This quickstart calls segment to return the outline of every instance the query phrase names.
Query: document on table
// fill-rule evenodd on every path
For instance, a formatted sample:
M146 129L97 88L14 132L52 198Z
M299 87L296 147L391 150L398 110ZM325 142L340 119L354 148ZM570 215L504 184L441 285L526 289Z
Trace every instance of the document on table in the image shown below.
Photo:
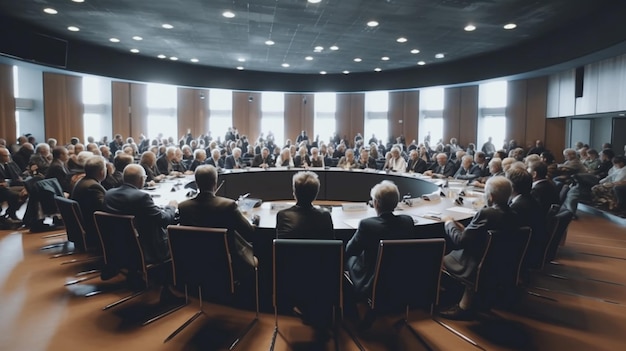
M344 222L347 225L351 228L354 229L358 229L359 224L361 220L362 219L345 219Z
M454 206L454 207L447 208L446 211L450 211L473 215L477 213L477 211L473 209L469 208L462 207L458 206Z

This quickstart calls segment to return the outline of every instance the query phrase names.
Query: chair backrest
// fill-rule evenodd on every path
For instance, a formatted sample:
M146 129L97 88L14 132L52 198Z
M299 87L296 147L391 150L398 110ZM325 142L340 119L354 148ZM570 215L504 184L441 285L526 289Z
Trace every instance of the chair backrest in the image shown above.
M378 311L395 312L405 311L406 309L419 307L431 312L433 307L437 305L442 265L445 251L445 239L440 238L436 239L380 240L371 299L371 308Z
M234 292L234 284L233 269L231 259L231 249L228 244L227 229L171 225L167 227L170 252L172 260L174 283L179 286L186 285L193 288L201 287L203 296L212 300L228 299Z
M555 257L560 243L563 238L572 219L574 215L568 209L561 208L560 212L555 216L556 220L556 226L554 230L554 233L548 245L544 263L552 261Z
M339 240L273 239L273 303L275 308L284 303L296 301L314 302L317 306L329 306L342 307L343 251L343 242Z
M67 199L65 197L55 196L54 199L64 222L68 239L69 241L74 243L75 249L84 251L88 250L85 237L85 231L82 222L83 217L79 205L75 200Z
M145 261L143 251L139 242L139 236L134 224L134 216L113 214L101 211L96 211L93 215L99 237L102 245L105 262L108 267L117 271L126 269L130 272L141 272L145 279L147 276Z
M542 270L544 267L549 250L550 244L553 240L556 233L559 221L559 217L557 215L560 209L560 206L556 204L552 204L550 208L546 217L546 236L543 244L541 253L540 262L535 262L533 269L536 268Z
M477 291L481 289L488 289L496 287L503 287L508 288L517 286L521 269L522 263L526 253L532 232L528 226L509 231L490 231L491 237L491 241L490 246L484 260L480 280L476 289Z
M571 188L570 187L570 186L566 184L567 185L562 186L559 192L559 200L561 205L563 205Z

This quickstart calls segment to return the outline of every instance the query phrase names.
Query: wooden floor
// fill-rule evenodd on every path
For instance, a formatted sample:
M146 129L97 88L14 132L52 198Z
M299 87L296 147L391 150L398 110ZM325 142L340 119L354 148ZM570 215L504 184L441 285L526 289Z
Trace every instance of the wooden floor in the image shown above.
M44 234L30 234L23 232L0 231L0 350L116 350L225 350L240 329L253 317L253 313L210 304L203 306L208 316L203 316L169 343L164 344L162 340L198 310L196 305L190 305L146 327L142 327L131 317L147 313L151 303L159 299L156 292L109 311L101 311L103 306L123 296L124 292L110 292L86 298L78 294L94 287L82 283L69 289L63 284L85 266L78 265L60 265L62 259L49 259L50 251L41 251L39 247L59 239L40 239ZM545 272L560 278L540 273L532 276L532 291L554 300L525 295L518 307L510 311L494 310L493 314L472 322L445 322L466 335L488 350L622 350L626 344L626 229L599 217L583 214L570 227L566 244L559 252L557 265L550 265ZM393 318L377 320L372 329L358 335L367 350L425 350L406 328L399 330L393 328ZM474 350L475 348L419 312L411 316L411 324L434 350ZM325 347L309 343L311 331L294 317L280 317L282 335L278 337L276 350L321 350ZM273 315L262 314L259 323L239 346L238 350L268 350L273 329ZM344 331L338 334L341 350L358 350ZM94 279L95 284L106 287L115 284ZM326 349L333 350L330 340Z

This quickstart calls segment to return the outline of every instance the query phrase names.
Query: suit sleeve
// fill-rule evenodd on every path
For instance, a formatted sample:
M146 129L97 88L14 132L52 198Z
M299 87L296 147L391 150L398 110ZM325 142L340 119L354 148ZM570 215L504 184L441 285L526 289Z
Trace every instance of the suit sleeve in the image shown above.
M487 217L484 211L479 211L474 217L468 226L463 230L462 230L457 226L453 223L448 223L446 226L446 232L451 241L455 245L459 248L467 247L469 243L473 241L486 231Z
M365 248L363 237L364 226L363 225L363 221L361 221L357 230L351 239L347 243L345 251L347 256L356 256L363 252Z
M161 210L153 201L149 194L145 194L143 201L144 202L144 206L147 216L152 217L160 222L160 226L164 228L173 223L174 223L175 209L173 206L166 206Z
M93 209L97 211L98 210L102 210L104 207L104 203L105 189L99 184L96 185L98 186L92 186L88 189L89 197L93 202Z

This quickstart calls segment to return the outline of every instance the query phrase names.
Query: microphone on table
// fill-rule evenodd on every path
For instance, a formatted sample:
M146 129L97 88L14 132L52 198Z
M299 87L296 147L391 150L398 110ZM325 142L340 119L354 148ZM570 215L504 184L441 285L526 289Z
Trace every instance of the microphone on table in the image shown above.
M221 182L215 191L215 194L217 194L225 182L225 180L222 180Z

